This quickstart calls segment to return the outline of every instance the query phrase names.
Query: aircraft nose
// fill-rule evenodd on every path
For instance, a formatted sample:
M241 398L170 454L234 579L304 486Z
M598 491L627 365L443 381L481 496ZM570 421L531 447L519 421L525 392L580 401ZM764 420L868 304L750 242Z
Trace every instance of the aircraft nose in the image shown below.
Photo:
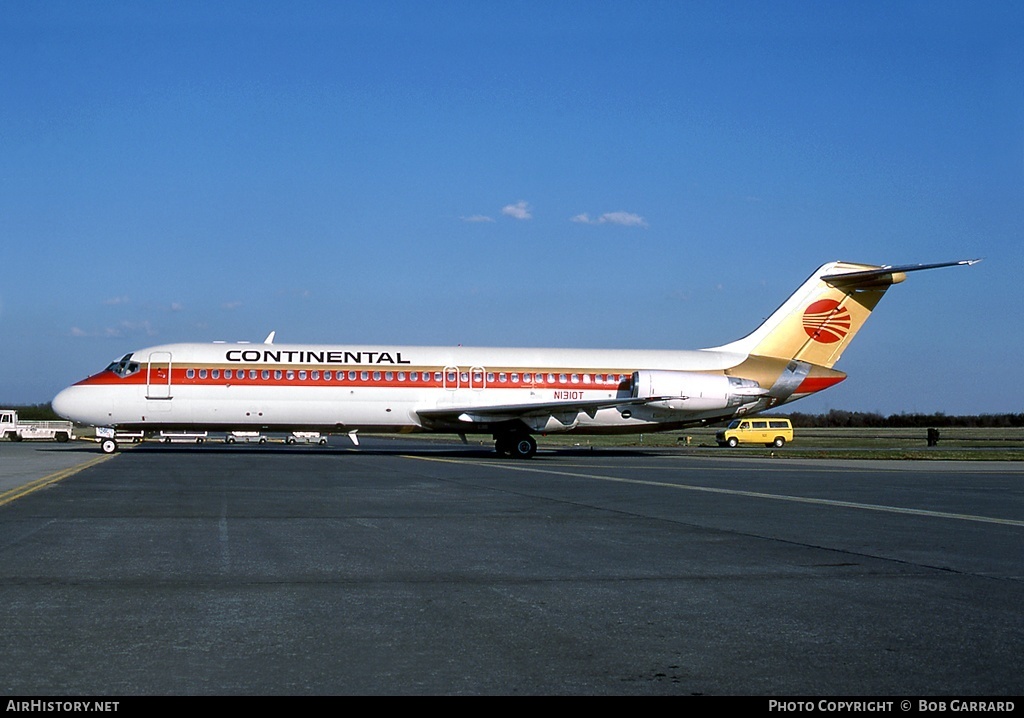
M76 386L71 386L58 393L51 402L52 409L61 417L81 424L98 425L104 424L105 420L102 409L90 394L88 387Z
M75 387L70 387L61 391L55 396L51 402L51 406L55 412L64 419L75 420L77 405Z

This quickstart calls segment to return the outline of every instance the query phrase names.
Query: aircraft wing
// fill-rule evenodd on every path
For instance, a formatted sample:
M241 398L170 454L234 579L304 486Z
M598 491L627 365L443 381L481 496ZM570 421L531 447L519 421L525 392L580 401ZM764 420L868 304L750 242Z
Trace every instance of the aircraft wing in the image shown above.
M641 405L659 401L665 401L673 397L654 397L642 398L620 397L595 400L539 402L503 405L486 405L441 407L417 410L416 413L424 419L437 421L473 423L490 423L520 419L537 419L551 417L557 418L584 413L593 418L598 410L608 408Z

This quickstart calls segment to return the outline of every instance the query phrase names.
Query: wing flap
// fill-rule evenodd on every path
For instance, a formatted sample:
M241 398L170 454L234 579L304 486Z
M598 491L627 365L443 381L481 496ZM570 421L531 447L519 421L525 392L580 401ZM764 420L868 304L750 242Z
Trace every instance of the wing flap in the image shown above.
M653 402L666 400L671 397L656 397L642 398L621 397L583 401L561 401L498 405L443 407L415 410L422 419L438 421L457 421L465 423L490 423L520 419L535 419L553 416L562 417L584 413L593 419L599 410L603 409L647 404Z

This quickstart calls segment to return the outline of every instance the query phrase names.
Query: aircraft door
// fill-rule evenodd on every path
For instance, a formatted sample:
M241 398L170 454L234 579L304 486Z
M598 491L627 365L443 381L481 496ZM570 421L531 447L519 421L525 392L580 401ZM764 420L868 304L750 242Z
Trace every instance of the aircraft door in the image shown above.
M172 398L171 388L172 382L172 356L170 352L158 351L150 354L147 369L146 399L168 400Z

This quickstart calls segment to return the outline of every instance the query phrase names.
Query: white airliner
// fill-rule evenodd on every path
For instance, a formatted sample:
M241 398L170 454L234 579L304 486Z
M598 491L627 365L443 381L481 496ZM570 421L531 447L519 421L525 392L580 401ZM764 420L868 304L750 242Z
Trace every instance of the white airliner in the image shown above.
M978 259L927 265L881 266L833 262L821 267L757 329L744 338L722 346L694 351L614 350L273 344L273 332L263 344L193 343L156 346L131 352L102 371L61 391L51 403L57 414L96 428L104 453L117 451L114 430L316 431L347 434L355 441L357 432L438 432L493 435L498 453L526 459L536 453L535 433L630 433L677 429L759 412L819 392L845 379L845 373L831 369L888 288L912 271L975 263Z

